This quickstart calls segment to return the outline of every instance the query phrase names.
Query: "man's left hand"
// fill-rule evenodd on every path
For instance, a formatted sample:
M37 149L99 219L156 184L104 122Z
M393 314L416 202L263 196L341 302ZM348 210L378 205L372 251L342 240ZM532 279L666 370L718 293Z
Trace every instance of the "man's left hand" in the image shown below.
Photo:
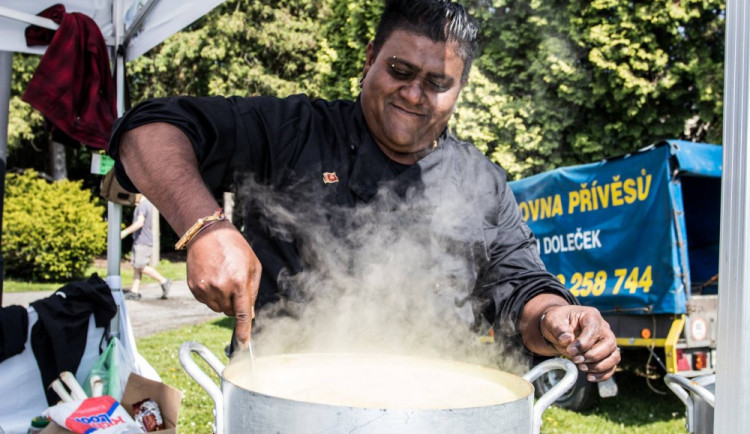
M607 380L614 374L616 367L620 360L620 355L615 336L609 325L603 318L597 309L590 307L574 305L557 305L548 308L538 324L542 334L561 354L569 357L587 377L588 381L597 382Z

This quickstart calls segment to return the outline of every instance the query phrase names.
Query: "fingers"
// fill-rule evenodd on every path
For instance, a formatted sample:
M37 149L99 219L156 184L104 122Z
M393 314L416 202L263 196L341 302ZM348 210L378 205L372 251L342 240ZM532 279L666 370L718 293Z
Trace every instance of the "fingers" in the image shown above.
M233 293L233 306L236 320L235 327L235 336L239 349L248 349L251 336L252 322L255 316L254 304L260 280L260 268L258 267L251 275L246 287L244 291Z
M604 381L610 378L615 372L617 365L621 359L620 352L617 348L601 360L596 362L586 362L578 364L579 370L585 373L588 381L593 382L597 382Z
M569 305L566 300L555 294L542 293L527 301L522 311L518 324L522 340L526 348L537 354L551 356L560 354L566 346L558 341L563 331L559 329L560 325L569 330L565 315L557 312L556 307Z
M614 373L617 365L620 361L620 356L615 337L608 324L601 316L598 310L590 307L568 305L556 307L549 309L540 324L543 335L555 345L563 355L567 356L585 373L588 380L594 382L603 381L611 377Z
M241 345L249 343L255 304L262 268L256 256L241 234L230 224L219 228L218 224L210 227L211 231L202 234L189 245L187 263L188 285L195 298L213 310L236 318L235 335Z
M580 370L586 374L588 381L598 382L610 378L614 373L617 365L620 361L620 355L617 347L615 335L597 310L592 308L583 308L571 317L573 323L573 327L579 330L575 342L567 348L567 353L573 362L577 364Z
M577 330L576 339L578 347L586 351L594 346L606 335L610 334L614 337L610 330L608 323L602 318L598 310L590 307L576 306L577 308L570 318L570 326ZM614 350L616 346L613 340L610 350Z
M613 333L607 327L598 338L595 344L587 350L579 342L571 348L572 357L571 360L578 365L579 369L586 374L588 381L596 382L605 380L611 377L614 373L617 365L621 360L619 349L616 345L616 340Z
M540 329L544 338L554 345L557 350L562 354L566 354L569 346L575 342L575 331L571 324L568 313L566 308L571 307L568 305L560 305L548 309L540 320Z
M547 312L540 319L540 330L544 339L548 342L553 345L556 351L561 354L566 354L566 348L573 343L574 337L573 331L567 321L555 321L554 316Z

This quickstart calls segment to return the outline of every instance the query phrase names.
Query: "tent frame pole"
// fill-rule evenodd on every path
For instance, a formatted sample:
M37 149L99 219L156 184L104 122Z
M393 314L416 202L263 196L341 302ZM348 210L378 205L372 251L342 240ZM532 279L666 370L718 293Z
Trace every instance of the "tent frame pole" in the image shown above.
M0 16L30 24L52 30L58 30L59 25L51 19L38 16L15 10L4 6L0 6Z
M13 52L0 51L0 103L0 122L0 245L2 242L2 226L4 207L5 178L7 166L9 111L12 74L12 66ZM4 259L0 249L0 307L2 304L3 286L4 276Z
M726 23L723 149L719 279L719 314L717 344L716 383L716 402L713 432L722 433L742 433L750 424L750 396L747 392L750 387L750 378L747 374L747 367L750 363L750 269L750 175L748 171L750 164L750 34L747 30L750 25L750 4L745 0L727 0Z
M130 26L127 30L121 45L125 46L127 47L130 41L138 32L143 22L158 1L159 0L150 0L139 9L137 14Z
M122 222L122 205L108 201L108 208L107 255L107 276L106 281L118 302L118 312L112 320L110 328L112 335L122 340L122 334L128 330L121 330L121 316L124 308L120 262L122 256L120 235ZM113 6L114 23L120 23L115 28L115 36L116 44L110 57L114 56L116 64L116 106L118 118L124 113L124 59L116 48L122 39L122 26L123 4L121 0L115 0ZM137 347L133 346L134 352Z

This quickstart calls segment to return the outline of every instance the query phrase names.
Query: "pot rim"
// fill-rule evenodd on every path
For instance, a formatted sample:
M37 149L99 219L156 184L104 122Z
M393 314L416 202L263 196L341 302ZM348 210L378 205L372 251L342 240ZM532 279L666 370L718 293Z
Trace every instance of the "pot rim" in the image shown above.
M335 359L358 357L387 358L391 360L400 360L420 362L433 365L437 364L442 368L491 382L507 389L515 398L499 403L476 406L444 406L431 408L419 407L358 406L354 405L338 404L302 400L284 396L273 395L261 392L240 385L232 378L237 375L235 371L246 367L241 364L228 364L221 373L222 389L227 384L255 396L304 404L328 407L347 408L362 410L364 409L413 412L418 411L430 412L435 411L452 411L471 410L479 408L489 408L506 405L528 399L533 399L534 388L531 382L518 375L492 367L472 363L441 358L395 354L375 353L317 352L308 353L284 353L265 356L255 358L255 364L259 361L268 363L276 359L280 361L289 359L312 358L316 360Z

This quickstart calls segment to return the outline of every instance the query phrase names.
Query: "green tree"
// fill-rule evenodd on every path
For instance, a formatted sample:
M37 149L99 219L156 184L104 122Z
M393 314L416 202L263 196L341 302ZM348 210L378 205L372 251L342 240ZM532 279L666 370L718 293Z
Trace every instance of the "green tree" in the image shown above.
M283 96L303 92L313 96L321 94L322 76L331 65L328 57L332 55L321 40L321 22L326 22L330 14L326 1L310 0L229 0L194 24L174 35L145 55L131 63L129 72L134 100L178 94L201 95L270 95Z
M43 124L44 120L42 114L21 99L22 95L33 75L39 62L39 56L15 53L12 60L11 95L9 106L8 145L8 167L33 167L39 170L45 170L46 164L45 158L48 144L47 136Z
M359 82L364 64L367 44L375 37L375 26L383 9L384 2L380 1L359 1L333 0L331 8L333 12L331 18L324 26L325 39L333 54L330 58L331 64L329 70L324 72L324 95L329 98L355 98L359 93Z
M649 0L625 2L617 0L574 1L563 3L547 0L494 0L473 2L475 12L482 22L482 54L457 111L455 127L459 135L469 139L517 177L564 165L585 162L629 152L661 139L674 138L718 143L721 139L723 75L724 3L717 0Z

